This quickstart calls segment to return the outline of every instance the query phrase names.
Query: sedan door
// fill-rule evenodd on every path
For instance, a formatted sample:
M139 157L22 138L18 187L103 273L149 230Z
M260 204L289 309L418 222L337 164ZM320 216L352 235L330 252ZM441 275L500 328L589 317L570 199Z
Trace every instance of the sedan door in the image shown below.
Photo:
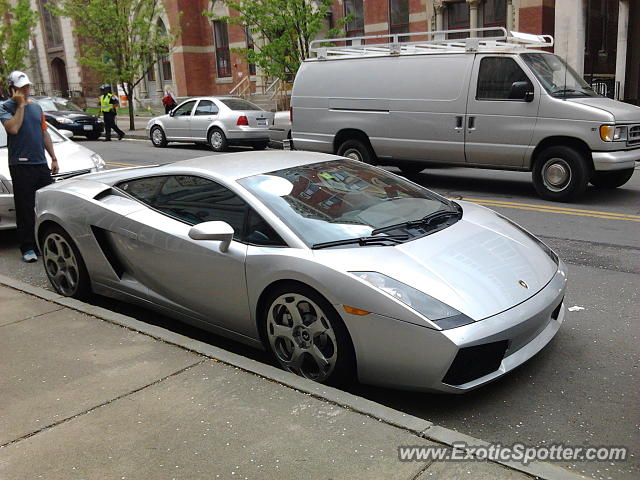
M215 103L211 100L202 99L199 102L195 110L191 119L191 132L190 136L197 141L206 141L209 126L215 121L219 113L219 109Z
M229 223L237 234L241 234L246 214L246 204L228 189L210 180L190 175L173 175L162 177L162 186L150 196L144 189L145 179L130 180L117 185L121 189L150 206L127 217L132 222L137 235L135 252L138 268L136 272L141 282L148 287L151 301L170 309L218 327L245 335L256 330L251 323L248 305L245 269L247 245L234 240L225 253L220 251L220 242L190 239L188 232L193 225L207 221L220 220Z
M180 140L189 140L191 135L190 129L191 123L191 115L195 105L196 105L196 100L191 100L182 104L172 111L170 115L163 118L163 122L167 139Z

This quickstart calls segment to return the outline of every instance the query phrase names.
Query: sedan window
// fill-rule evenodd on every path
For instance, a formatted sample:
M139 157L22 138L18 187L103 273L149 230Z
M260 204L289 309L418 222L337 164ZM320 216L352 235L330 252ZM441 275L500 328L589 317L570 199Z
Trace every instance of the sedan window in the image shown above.
M218 99L231 110L249 110L262 111L263 109L256 105L252 103L242 99L236 99L227 98L223 99Z
M196 109L194 115L196 116L217 115L219 110L217 106L211 101L207 100L201 100Z
M174 110L173 116L189 116L196 102L194 101L190 101L181 105Z

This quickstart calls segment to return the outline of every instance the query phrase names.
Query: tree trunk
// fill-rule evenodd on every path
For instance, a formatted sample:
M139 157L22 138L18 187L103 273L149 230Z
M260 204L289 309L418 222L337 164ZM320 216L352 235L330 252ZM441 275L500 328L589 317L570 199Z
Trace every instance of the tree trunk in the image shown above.
M133 86L132 82L123 83L123 89L127 97L128 102L129 114L129 124L130 122L129 130L134 132L135 128L134 116L133 93Z

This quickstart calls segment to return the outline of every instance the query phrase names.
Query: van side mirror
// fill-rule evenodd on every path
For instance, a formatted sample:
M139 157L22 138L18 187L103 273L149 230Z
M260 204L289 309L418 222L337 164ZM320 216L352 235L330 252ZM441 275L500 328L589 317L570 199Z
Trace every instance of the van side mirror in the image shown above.
M234 230L228 223L221 221L209 221L192 226L188 233L189 237L195 240L207 240L220 241L220 251L224 252L228 251L229 246L233 238Z
M522 100L527 102L531 102L534 98L534 94L532 86L529 82L525 81L518 81L512 83L509 93L509 99Z

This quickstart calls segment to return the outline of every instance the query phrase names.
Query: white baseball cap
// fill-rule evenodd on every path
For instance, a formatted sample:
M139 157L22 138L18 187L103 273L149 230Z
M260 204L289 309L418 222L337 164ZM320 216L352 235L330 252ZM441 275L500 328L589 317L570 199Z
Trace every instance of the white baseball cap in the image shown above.
M14 86L16 88L21 88L27 85L32 83L24 72L18 71L14 71L9 74L8 80L10 85Z

